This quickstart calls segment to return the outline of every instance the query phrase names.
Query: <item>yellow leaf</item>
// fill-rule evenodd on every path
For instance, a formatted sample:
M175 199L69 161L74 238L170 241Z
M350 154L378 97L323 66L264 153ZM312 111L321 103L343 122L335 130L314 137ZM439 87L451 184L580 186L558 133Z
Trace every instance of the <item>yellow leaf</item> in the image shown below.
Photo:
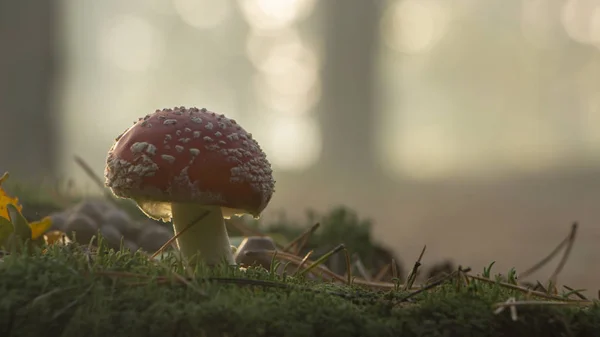
M0 217L10 220L9 213L8 215L7 205L10 204L14 205L17 210L22 211L22 206L18 202L18 198L9 196L2 188L2 183L8 179L8 171L0 177Z
M30 222L29 225L31 229L32 235L32 239L34 240L38 238L44 234L47 230L51 228L52 224L52 219L48 216L45 217L38 221Z

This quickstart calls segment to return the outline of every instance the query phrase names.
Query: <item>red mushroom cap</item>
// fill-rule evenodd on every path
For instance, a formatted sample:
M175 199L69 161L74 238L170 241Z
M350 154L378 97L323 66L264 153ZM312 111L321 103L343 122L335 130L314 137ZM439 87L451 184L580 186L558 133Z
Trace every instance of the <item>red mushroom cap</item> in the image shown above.
M200 205L221 206L236 214L249 213L257 217L268 204L274 191L274 183L271 166L262 150L251 134L247 132L232 119L203 109L179 107L180 108L159 110L140 119L131 127L118 137L108 153L105 171L106 184L116 196L133 199L146 214L156 219L170 220L171 216L171 202L196 203Z

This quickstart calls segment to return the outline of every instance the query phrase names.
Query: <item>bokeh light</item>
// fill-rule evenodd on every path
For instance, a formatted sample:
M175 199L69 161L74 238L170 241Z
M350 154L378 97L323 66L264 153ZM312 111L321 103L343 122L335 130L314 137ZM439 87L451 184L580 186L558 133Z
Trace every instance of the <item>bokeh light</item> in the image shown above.
M407 127L390 134L388 140L391 146L385 146L386 151L386 165L391 174L395 176L403 176L415 180L431 180L445 177L455 174L458 167L459 153L459 145L449 132L450 131L441 124L433 124L421 125L415 127L414 123L408 123Z
M265 132L262 134L265 141L261 141L265 150L269 155L269 159L275 168L287 171L301 171L306 169L317 162L321 153L322 145L321 135L318 123L315 118L307 116L288 116L275 114L271 114L263 123Z
M428 51L443 37L446 32L449 13L447 9L438 2L433 0L399 0L391 3L389 7L385 10L381 23L381 27L383 38L387 46L397 51L410 54L422 53Z
M598 125L600 125L600 95L589 95L585 100L583 107L581 125L589 145L589 150L594 158L597 158L596 161L600 161L597 154L600 153L600 132L598 132Z
M180 88L170 91L168 96L173 98L170 102L177 102L176 105L181 105L190 107L193 106L200 108L206 108L220 114L225 114L228 118L232 118L238 120L243 116L239 109L239 95L231 84L224 80L215 78L209 82L205 81L200 81L188 85L184 88Z
M594 44L600 46L600 2L596 0L567 0L563 6L560 18L564 28L569 37L578 42L584 44Z
M263 69L265 61L275 46L288 45L299 46L298 49L303 48L303 42L296 27L286 27L286 28L274 31L264 32L263 31L251 30L247 34L245 47L248 58L256 68Z
M258 97L267 107L282 114L295 115L302 115L307 113L319 102L321 95L321 83L319 79L315 80L312 86L306 87L307 91L284 92L277 85L279 81L283 81L282 76L269 76L264 73L257 73L254 79L254 87ZM290 85L286 87L292 87Z
M144 0L137 6L143 5L147 6L152 12L165 16L177 15L174 7L172 1L158 0Z
M145 19L131 15L118 16L108 22L107 27L100 32L98 50L115 66L126 71L146 71L151 67L157 65L162 56L163 44L162 36L158 30Z
M552 123L542 115L538 114L530 114L524 113L519 115L518 121L514 120L506 120L504 128L511 131L502 134L497 142L487 145L488 150L484 155L492 162L501 163L504 167L519 173L531 173L540 172L558 166L568 155L568 147L556 135L552 127Z
M560 26L555 17L554 4L546 0L528 0L522 2L521 19L521 32L531 45L543 49L553 46L560 37L558 30Z
M184 22L193 27L200 29L208 29L216 27L227 19L232 12L233 7L231 1L232 0L220 0L216 1L204 0L172 0L175 8L178 14Z
M243 15L246 20L251 27L256 30L272 30L281 29L291 25L297 21L304 18L311 13L316 0L237 0Z
M250 26L246 41L246 55L254 66L253 87L258 104L264 115L269 116L261 126L264 131L259 134L266 139L265 145L274 166L285 171L303 170L315 163L321 151L321 139L318 122L308 114L321 97L321 86L319 74L320 62L314 50L303 41L298 31L297 22L311 13L315 0L240 0L239 4L243 14Z
M255 88L259 96L268 107L284 112L294 113L300 111L308 111L319 100L320 90L319 66L316 54L297 41L273 45L264 53L264 57L257 65L258 71L255 77Z

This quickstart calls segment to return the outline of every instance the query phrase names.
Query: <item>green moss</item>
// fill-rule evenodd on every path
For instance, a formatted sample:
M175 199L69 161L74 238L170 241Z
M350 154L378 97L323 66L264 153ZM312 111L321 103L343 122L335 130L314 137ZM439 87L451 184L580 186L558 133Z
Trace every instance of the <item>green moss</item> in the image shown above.
M246 272L224 267L211 270L201 265L196 266L195 276L188 286L174 280L172 271L185 275L181 265L175 260L166 260L160 265L150 262L144 254L105 250L101 245L97 254L91 255L80 247L51 247L44 255L39 250L26 254L6 256L0 266L0 336L236 336L378 336L592 336L600 334L600 306L581 307L535 306L519 308L517 323L512 321L508 312L495 315L491 306L512 296L520 298L522 294L491 284L482 283L469 287L458 287L453 282L415 296L410 302L400 301L407 293L397 292L377 292L354 287L271 275L264 270L250 269ZM141 274L144 278L106 276L106 272L124 272ZM167 283L159 283L156 279L168 277Z
M370 274L375 274L384 266L390 263L394 258L400 278L404 277L405 271L399 258L390 251L375 241L371 234L372 223L371 219L362 219L355 211L343 206L338 206L323 214L311 210L307 211L304 222L297 222L286 217L285 213L281 213L277 220L261 225L258 221L250 222L250 226L260 230L275 238L283 237L284 240L278 239L280 243L287 243L296 238L316 223L321 225L308 239L299 255L304 255L310 251L314 252L312 257L317 258L342 243L352 254L357 256ZM332 270L342 273L343 271L337 270L331 258L326 264Z

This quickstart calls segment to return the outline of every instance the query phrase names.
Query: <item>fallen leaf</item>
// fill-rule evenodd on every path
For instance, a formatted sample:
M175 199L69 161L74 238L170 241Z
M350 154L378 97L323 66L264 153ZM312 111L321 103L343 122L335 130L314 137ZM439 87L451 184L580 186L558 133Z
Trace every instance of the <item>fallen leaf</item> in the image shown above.
M19 205L18 198L9 196L2 188L1 184L8 179L9 175L7 171L0 178L0 218L7 220L11 223L11 232L5 235L4 232L8 231L9 227L8 227L0 221L0 242L3 242L3 238L13 232L20 237L35 240L41 237L52 225L52 219L49 217L45 217L40 220L29 223L22 214L22 205Z
M32 239L32 231L27 220L24 217L16 206L12 204L7 204L6 207L11 221L14 227L14 233L23 239Z
M51 228L52 224L52 218L48 216L45 217L38 221L34 221L29 223L29 227L31 228L31 238L34 240L40 237L47 231Z
M13 205L21 213L22 207L18 202L18 198L9 196L2 188L2 183L7 180L9 176L8 172L5 172L0 178L0 217L11 220L10 219L7 207L8 204Z

